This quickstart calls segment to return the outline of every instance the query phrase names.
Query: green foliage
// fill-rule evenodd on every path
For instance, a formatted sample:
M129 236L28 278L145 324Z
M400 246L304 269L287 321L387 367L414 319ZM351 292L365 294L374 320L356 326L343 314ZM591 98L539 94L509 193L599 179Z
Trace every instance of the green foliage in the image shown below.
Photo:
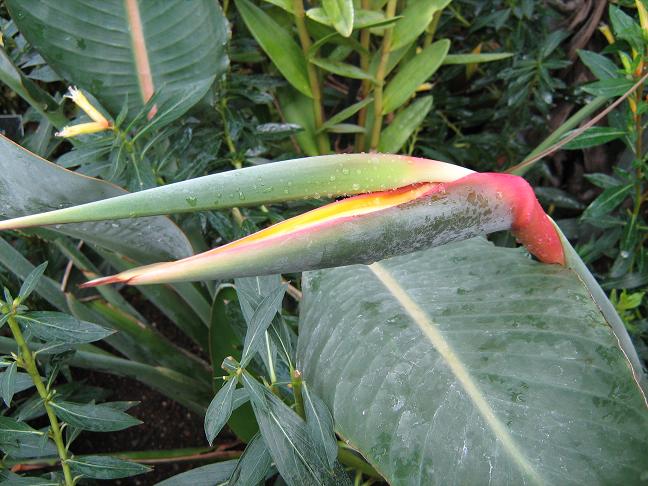
M237 0L230 2L201 1L190 8L181 0L164 3L78 0L65 4L48 0L6 1L12 20L2 21L4 48L0 50L0 78L19 98L12 111L27 110L28 133L21 143L54 165L0 138L0 213L3 218L54 210L137 192L125 198L89 206L48 228L6 233L0 241L1 279L6 285L0 322L14 337L0 337L0 396L6 406L0 421L0 444L7 466L33 459L59 465L46 479L0 472L0 481L37 481L41 484L122 478L149 470L122 457L73 455L75 438L84 430L107 432L138 425L124 403L106 402L106 392L70 381L73 366L135 378L205 417L205 441L212 445L225 425L247 444L239 459L199 467L158 484L257 484L278 474L289 484L369 484L383 477L392 484L444 482L453 474L463 482L482 482L486 470L497 483L529 479L634 482L631 469L644 445L645 411L638 402L644 382L635 352L614 309L636 338L647 334L645 231L645 152L642 145L643 87L603 126L592 127L564 147L574 151L609 143L627 150L613 173L586 176L602 193L587 205L559 188L537 187L538 197L549 206L580 215L577 232L558 220L610 294L612 306L575 254L563 271L531 261L520 252L474 240L385 263L406 269L399 278L407 294L380 299L374 278L360 278L371 267L347 267L308 275L302 302L298 275L290 275L291 286L277 275L212 282L79 290L76 285L94 277L157 261L182 258L226 243L321 204L318 200L426 182L407 173L408 159L388 158L391 171L370 172L363 156L338 156L332 153L369 150L422 155L489 171L505 168L529 153L534 140L545 136L547 116L559 101L591 103L552 135L558 141L608 98L625 94L641 74L646 39L630 11L611 5L609 16L617 41L603 52L581 51L579 57L598 79L575 92L561 80L560 71L569 65L563 47L567 33L554 29L561 16L544 2L490 0L322 1L305 10L302 0ZM83 103L63 101L64 86L77 84L107 126L63 141L52 132L96 120ZM453 342L455 360L399 307L398 298L418 302L443 339ZM141 304L164 316L201 351L190 354L157 331ZM129 4L138 6L154 90L148 90L136 37L140 30ZM260 269L275 262L260 251L231 266ZM509 429L516 437L547 433L511 454ZM454 239L466 221L455 222L434 235ZM368 249L356 242L354 258L373 254L386 237ZM272 161L326 154L327 159L298 159L278 167ZM457 198L454 218L474 210ZM500 444L509 444L504 459L488 456ZM609 461L625 450L627 469ZM341 248L349 235L330 230ZM415 232L398 250L420 243ZM444 207L419 207L412 211L444 211ZM406 225L411 217L401 212L398 224ZM557 446L570 458L559 462ZM160 186L154 196L139 191ZM402 236L395 224L385 231ZM419 373L437 365L439 373ZM109 23L101 8L113 11Z
M34 269L24 280L18 297L14 299L6 286L4 292L5 300L0 302L3 319L9 326L16 345L16 351L2 358L5 369L0 380L0 388L5 406L0 422L0 448L5 455L4 462L36 458L44 460L58 456L62 471L61 481L67 486L72 486L74 482L72 471L80 478L114 479L148 472L148 467L106 456L75 456L69 451L73 441L81 430L104 432L126 429L141 422L120 410L121 404L74 403L63 399L65 395L57 392L57 377L69 367L69 353L81 344L98 341L112 332L94 324L78 320L71 316L59 312L29 311L25 303L30 293L38 288L38 284L44 273L47 264L42 264ZM43 430L37 430L28 425L27 421L46 413L50 424ZM43 377L36 361L43 349L48 349L48 359L45 363ZM29 390L34 385L37 394L14 400L14 394ZM30 412L25 413L25 405L31 401ZM7 416L12 410L17 418ZM19 367L27 373L16 373ZM67 427L66 438L61 432Z

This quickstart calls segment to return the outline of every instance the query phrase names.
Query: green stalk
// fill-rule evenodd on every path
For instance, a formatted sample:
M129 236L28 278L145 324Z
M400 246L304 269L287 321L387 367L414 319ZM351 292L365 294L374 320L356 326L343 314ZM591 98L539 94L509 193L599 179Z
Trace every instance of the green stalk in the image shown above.
M382 126L383 111L383 91L387 65L391 48L393 29L393 25L385 29L383 40L380 60L377 71L374 93L374 120L370 142L370 147L371 151L375 151L379 145ZM389 0L386 10L386 19L392 19L395 15L397 0Z
M368 72L370 64L369 54L370 42L370 37L371 33L369 28L364 28L360 34L360 44L364 50L360 55L360 63L363 71ZM365 138L365 131L356 135L356 151L360 152L364 150ZM361 87L361 95L362 99L366 99L369 94L371 88L371 84L369 80L363 80ZM358 114L358 124L364 128L366 128L367 107L363 107ZM370 5L369 0L362 0L361 7L365 10L370 10Z
M307 70L309 82L313 97L313 105L316 129L318 130L324 125L324 115L322 105L322 97L318 74L314 65L308 61L308 53L312 45L310 37L306 27L303 0L293 0L293 4L295 17L295 21L304 56L307 62ZM326 133L322 132L318 132L316 137L319 150L322 155L328 153L328 141Z
M293 370L291 373L291 383L295 401L295 410L298 415L303 419L305 419L305 412L303 399L302 392L302 385L303 381L301 372L297 370Z
M638 87L635 96L635 106L637 107L637 112L634 117L635 121L636 140L635 141L635 154L637 163L636 166L636 174L634 179L635 189L634 205L631 217L631 225L635 224L639 217L643 200L642 193L642 185L643 175L641 166L643 162L643 132L642 115L638 112L638 108L642 100L644 84L642 82Z
M13 314L8 317L8 323L15 340L19 347L20 351L19 363L27 372L30 376L43 402L43 404L50 422L52 439L55 442L64 476L66 486L74 486L74 481L67 460L67 452L57 417L49 404L50 399L50 395L42 381L32 353L27 345L19 325Z

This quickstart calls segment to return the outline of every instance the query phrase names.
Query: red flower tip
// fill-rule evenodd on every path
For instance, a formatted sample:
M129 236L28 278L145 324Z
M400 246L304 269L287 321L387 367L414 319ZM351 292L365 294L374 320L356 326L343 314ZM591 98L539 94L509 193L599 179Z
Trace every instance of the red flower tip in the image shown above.
M503 198L511 208L513 217L511 229L518 241L526 247L529 252L545 263L565 265L565 255L559 235L551 220L546 214L538 201L532 188L526 180L519 176L496 173L475 173L449 184L469 184L478 187L486 187L496 192L497 196Z

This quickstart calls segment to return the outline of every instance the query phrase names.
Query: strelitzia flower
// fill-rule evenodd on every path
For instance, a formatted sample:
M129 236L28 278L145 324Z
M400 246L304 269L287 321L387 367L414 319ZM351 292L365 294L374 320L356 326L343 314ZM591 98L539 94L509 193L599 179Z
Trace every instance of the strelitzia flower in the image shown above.
M74 137L79 135L95 133L112 128L111 122L104 117L90 102L86 96L76 87L70 87L68 92L64 97L70 99L90 117L94 121L65 127L61 131L56 133L56 136L65 138Z
M462 167L438 161L383 154L343 154L285 161L226 172L87 204L0 222L0 230L32 226L223 208L244 204L253 205L327 195L332 197L351 196L279 223L237 241L185 259L135 268L117 275L93 280L83 286L94 286L120 282L134 285L229 278L295 272L353 264L369 264L383 259L510 228L524 246L542 262L565 265L565 255L559 233L538 202L530 185L522 177L505 174L477 173Z

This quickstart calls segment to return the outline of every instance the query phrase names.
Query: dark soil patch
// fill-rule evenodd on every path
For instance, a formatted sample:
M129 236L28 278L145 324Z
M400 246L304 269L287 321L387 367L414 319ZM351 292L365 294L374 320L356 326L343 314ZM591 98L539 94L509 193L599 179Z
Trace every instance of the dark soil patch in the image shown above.
M74 372L75 378L85 381L89 385L93 385L112 390L110 401L140 401L138 405L127 411L144 423L122 431L106 433L97 433L83 432L73 444L72 449L75 454L90 454L116 452L154 450L164 450L207 446L203 429L203 418L148 387L136 381L108 374L76 369ZM152 465L154 469L147 474L113 481L104 481L100 484L129 485L150 485L201 464L186 462L172 462Z

